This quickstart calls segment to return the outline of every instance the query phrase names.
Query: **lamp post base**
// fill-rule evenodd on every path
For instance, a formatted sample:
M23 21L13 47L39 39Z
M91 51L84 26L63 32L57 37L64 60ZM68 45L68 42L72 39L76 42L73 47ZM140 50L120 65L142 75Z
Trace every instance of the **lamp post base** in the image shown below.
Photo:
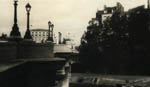
M18 25L16 24L14 24L12 28L12 30L10 34L10 37L19 38L21 38L21 34L20 34Z
M30 33L30 29L29 31L28 28L25 34L24 39L31 39L32 41L32 37Z

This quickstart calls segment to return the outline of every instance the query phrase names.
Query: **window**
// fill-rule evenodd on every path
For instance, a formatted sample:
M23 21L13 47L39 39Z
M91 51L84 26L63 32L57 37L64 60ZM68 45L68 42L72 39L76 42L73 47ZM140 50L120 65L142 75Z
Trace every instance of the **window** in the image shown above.
M43 32L43 36L45 36L45 32Z
M31 32L32 36L34 35L34 32Z
M37 36L37 32L35 32L35 36Z
M47 35L48 37L48 33L47 31Z
M39 32L39 36L41 36L41 32Z

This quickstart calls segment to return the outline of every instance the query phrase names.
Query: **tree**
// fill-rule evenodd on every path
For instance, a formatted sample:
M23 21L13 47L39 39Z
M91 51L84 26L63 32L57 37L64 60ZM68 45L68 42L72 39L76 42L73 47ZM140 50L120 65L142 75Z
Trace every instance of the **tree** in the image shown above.
M90 24L87 28L87 32L85 32L81 40L80 51L80 58L82 63L86 65L93 72L103 73L116 74L141 74L143 75L149 73L150 75L150 69L149 71L148 66L150 66L150 58L149 60L150 54L150 43L149 39L150 37L150 33L148 29L147 28L148 17L149 11L145 9L142 7L138 7L127 13L125 13L115 12L112 16L112 17L106 19L103 23L98 26L95 24Z
M95 69L95 68L99 62L96 60L99 60L100 52L98 48L97 48L99 44L98 45L99 41L99 37L98 33L99 35L99 28L101 27L94 24L91 25L87 27L87 32L85 32L83 36L82 35L80 50L80 56L81 62L85 64L85 66L87 66L90 70L94 71Z
M141 7L139 7L135 9L131 12L130 11L129 24L129 28L130 38L129 43L130 41L131 57L131 62L132 72L136 74L150 74L150 69L149 71L148 66L150 66L150 62L149 64L150 58L149 60L150 54L149 56L150 48L150 44L149 46L150 42L149 40L150 36L150 33L148 29L148 26L150 26L150 25L148 25L147 25L149 21L148 18L149 20L149 12L148 10Z

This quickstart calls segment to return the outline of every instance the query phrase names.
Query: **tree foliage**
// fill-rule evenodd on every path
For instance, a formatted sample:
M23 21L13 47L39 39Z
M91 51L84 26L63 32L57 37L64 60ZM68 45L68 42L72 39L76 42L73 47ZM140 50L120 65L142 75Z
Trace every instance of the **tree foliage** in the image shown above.
M124 13L116 12L111 16L113 17L108 18L102 23L98 25L96 24L88 25L87 30L84 34L81 39L80 52L80 59L82 63L88 67L91 72L105 73L114 74L145 74L144 71L150 72L150 70L146 69L142 69L145 67L146 68L150 63L148 62L150 55L148 54L150 51L149 42L150 34L147 28L148 16L148 12L147 10L143 8L128 13ZM135 72L139 70L139 73ZM142 64L143 62L147 64Z

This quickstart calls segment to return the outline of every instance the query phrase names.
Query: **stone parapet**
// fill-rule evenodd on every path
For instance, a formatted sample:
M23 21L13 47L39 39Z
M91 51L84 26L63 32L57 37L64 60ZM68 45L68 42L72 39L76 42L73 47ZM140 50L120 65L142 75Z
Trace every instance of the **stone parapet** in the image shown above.
M54 57L54 55L53 51L54 47L53 43L35 43L31 41L22 41L18 42L12 41L1 41L0 44L0 61L5 61L15 59L28 59L33 58L31 59L36 58L50 58Z
M22 59L27 58L50 58L54 57L53 50L53 46L54 48L53 43L25 43L23 42L19 44L19 50L18 48L19 52L18 50L19 54L19 58L24 58Z
M0 87L69 87L69 79L67 71L65 69L65 64L68 62L64 59L60 58L48 58L44 59L17 59L13 61L6 63L0 63ZM60 71L64 71L65 72L60 72Z
M17 43L16 42L12 42L2 41L0 43L0 61L4 61L14 59L17 57Z

